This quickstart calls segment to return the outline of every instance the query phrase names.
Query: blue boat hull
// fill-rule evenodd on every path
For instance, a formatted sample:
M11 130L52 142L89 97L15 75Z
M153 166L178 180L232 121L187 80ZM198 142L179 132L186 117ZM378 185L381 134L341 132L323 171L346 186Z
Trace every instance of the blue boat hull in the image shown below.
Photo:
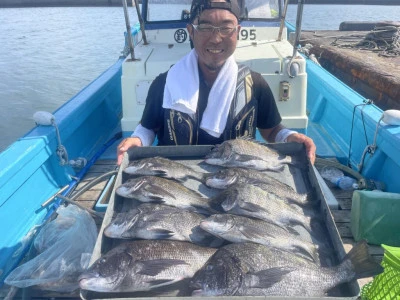
M344 165L348 165L357 171L362 158L365 147L373 142L377 124L382 115L382 110L372 104L363 106L366 99L357 93L321 67L308 60L307 65L308 82L307 89L307 107L309 118L308 135L313 138L317 146L317 154L324 158L335 158ZM398 158L400 154L400 126L388 126L383 123L378 129L377 148L373 155L367 154L364 159L362 174L366 178L384 182L388 192L400 193L400 183L397 178L397 174L400 174L400 162Z
M0 227L2 231L0 243L0 281L3 282L8 273L17 265L27 250L36 225L40 225L52 206L41 207L42 203L72 181L72 176L77 175L71 167L60 166L56 153L57 143L55 128L51 126L38 126L14 143L0 154ZM120 78L123 59L119 59L115 64L101 75L97 79L57 110L54 115L59 128L62 142L68 151L70 158L83 157L89 159L97 153L103 146L119 129L119 125L122 112Z

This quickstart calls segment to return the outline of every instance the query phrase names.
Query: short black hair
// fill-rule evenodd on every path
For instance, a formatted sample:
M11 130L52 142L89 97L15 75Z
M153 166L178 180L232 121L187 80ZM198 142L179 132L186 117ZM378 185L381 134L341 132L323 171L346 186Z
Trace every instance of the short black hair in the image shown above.
M192 3L190 13L190 22L192 23L195 19L196 17L200 16L203 11L207 9L224 9L229 11L233 13L239 21L240 15L240 8L237 0L226 0L226 2L212 2L212 0L193 0Z

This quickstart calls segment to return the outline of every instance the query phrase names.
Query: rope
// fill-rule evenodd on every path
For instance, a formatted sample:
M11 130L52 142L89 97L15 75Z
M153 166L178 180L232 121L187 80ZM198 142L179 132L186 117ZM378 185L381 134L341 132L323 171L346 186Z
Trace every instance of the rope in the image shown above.
M363 111L364 107L367 105L373 104L373 101L371 100L366 99L360 104L354 106L353 111L352 118L352 122L350 134L349 148L347 162L347 166L350 167L351 167L350 159L351 155L352 144L353 134L354 125L355 113L357 107L362 106L361 110L361 114L362 122L364 130L364 134L366 139L366 143L368 146L368 139L365 126L365 123Z
M360 50L366 50L370 51L377 52L379 56L390 57L395 57L400 55L400 27L394 26L381 26L375 28L359 40L360 36L356 35L342 36L337 37L330 45L337 46L343 48L356 48Z
M316 64L320 66L322 66L321 65L318 60L321 56L323 54L321 53L319 58L317 58L314 54L310 54L310 50L311 50L313 46L311 44L307 43L302 47L299 48L298 51L303 54Z

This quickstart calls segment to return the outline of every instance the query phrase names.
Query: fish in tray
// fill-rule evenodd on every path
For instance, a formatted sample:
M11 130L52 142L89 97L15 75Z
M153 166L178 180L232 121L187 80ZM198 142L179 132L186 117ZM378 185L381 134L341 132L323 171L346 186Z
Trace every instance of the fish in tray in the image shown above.
M290 202L292 202L302 206L311 204L309 194L302 194L298 193L290 186L261 171L235 167L230 168L222 169L214 173L204 174L204 181L207 186L219 189L225 189L231 186L239 184L252 184L261 187L265 190L274 194Z
M211 152L206 155L205 162L212 165L218 165L228 167L241 167L262 170L282 171L286 164L301 166L292 156L283 155L277 151L267 146L267 144L263 144L251 139L235 139L233 140L227 140L211 149Z
M222 210L228 213L252 217L271 222L284 227L288 225L300 225L310 232L312 231L311 224L311 217L305 215L286 203L283 199L272 193L265 191L259 187L251 185L240 184L235 186L230 187L222 192L212 199L212 205L217 210L222 208Z
M205 214L215 213L216 211L210 207L210 200L204 197L199 193L186 187L182 184L173 180L155 176L143 176L140 177L129 179L123 184L116 188L116 193L122 197L135 199L144 202L150 202L167 205Z
M195 179L202 182L203 173L195 171L190 167L178 162L171 160L167 158L159 157L152 157L133 161L123 170L126 174L135 175L151 175L163 177L177 180L184 181L189 178Z
M187 241L203 246L217 247L222 245L223 241L199 227L201 221L206 218L203 215L174 207L165 205L149 203L144 203L126 212L117 213L109 224L104 230L104 235L111 238L128 239L165 239Z
M99 292L124 292L147 291L162 286L169 285L187 278L191 278L217 250L213 248L202 247L189 242L162 240L139 240L121 244L113 248L92 264L79 278L79 284L81 289Z
M255 243L236 243L227 245L219 249L210 259L201 270L197 272L192 280L193 296L215 296L219 295L252 296L290 296L317 297L326 296L328 290L342 283L349 282L354 279L373 276L382 272L383 268L369 255L367 244L363 241L356 245L339 264L333 267L321 267L310 261L286 251Z
M285 228L272 223L261 220L248 217L229 214L215 214L201 221L200 227L208 232L228 241L235 243L248 242L252 242L274 247L294 253L319 264L318 249L314 244L302 239L298 233L289 228Z

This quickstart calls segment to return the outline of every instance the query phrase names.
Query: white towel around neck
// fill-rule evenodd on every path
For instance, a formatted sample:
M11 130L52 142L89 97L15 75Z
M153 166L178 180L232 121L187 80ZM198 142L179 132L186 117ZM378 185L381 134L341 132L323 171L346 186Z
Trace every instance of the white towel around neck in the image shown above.
M199 84L198 57L196 52L193 48L192 51L174 65L172 66L167 75L163 101L163 108L176 110L188 114L193 117L196 112L199 93ZM215 137L220 137L225 128L232 100L235 93L238 71L238 67L232 54L227 60L220 71L210 91L207 106L204 112L200 126L204 130L209 134Z

